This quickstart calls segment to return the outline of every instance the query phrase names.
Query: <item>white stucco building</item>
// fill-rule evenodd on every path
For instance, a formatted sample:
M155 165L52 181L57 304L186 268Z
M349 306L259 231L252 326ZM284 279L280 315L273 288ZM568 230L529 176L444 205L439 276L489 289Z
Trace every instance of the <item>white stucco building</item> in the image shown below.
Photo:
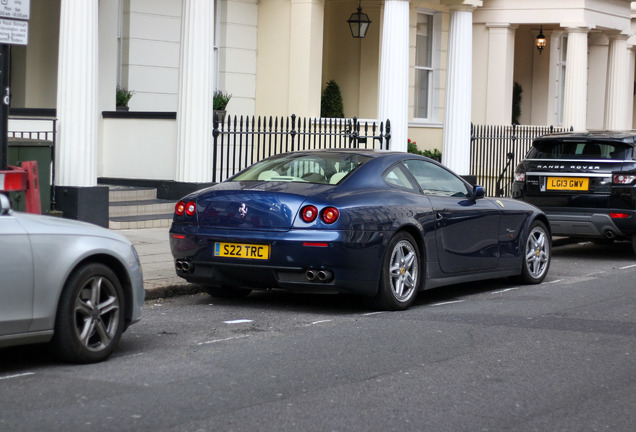
M443 162L461 174L469 174L470 124L511 124L513 83L522 88L520 123L530 125L560 125L577 129L632 129L634 122L634 9L628 0L362 0L360 6L372 21L365 39L353 38L346 21L359 5L356 0L31 0L28 46L12 46L12 112L10 130L28 126L17 118L48 117L57 119L56 186L94 187L100 178L200 183L210 182L212 91L219 88L233 95L227 110L232 115L320 117L320 96L326 82L333 79L341 88L346 116L392 122L392 149L405 150L408 137L422 148L443 150ZM127 113L115 111L115 88L119 85L135 91ZM534 43L540 31L546 36L547 44L541 53Z

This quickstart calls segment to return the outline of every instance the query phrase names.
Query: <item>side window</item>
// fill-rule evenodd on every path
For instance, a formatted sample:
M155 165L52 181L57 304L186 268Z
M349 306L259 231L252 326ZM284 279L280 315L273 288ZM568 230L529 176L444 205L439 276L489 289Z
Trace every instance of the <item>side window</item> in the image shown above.
M408 170L412 173L418 183L424 194L429 195L453 197L469 197L471 195L466 185L462 180L452 173L441 167L430 162L419 160L407 160L404 164Z
M383 177L386 183L392 186L407 189L414 192L417 192L409 180L407 176L402 170L400 165L395 165L387 170L383 175Z

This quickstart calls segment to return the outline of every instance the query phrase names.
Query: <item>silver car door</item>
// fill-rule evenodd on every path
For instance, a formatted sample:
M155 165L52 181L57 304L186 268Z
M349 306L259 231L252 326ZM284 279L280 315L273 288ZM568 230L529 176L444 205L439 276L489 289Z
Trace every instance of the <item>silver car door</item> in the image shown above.
M32 319L33 297L34 288L33 283L33 261L30 243L28 235L17 219L20 215L10 214L0 215L0 336L26 332Z

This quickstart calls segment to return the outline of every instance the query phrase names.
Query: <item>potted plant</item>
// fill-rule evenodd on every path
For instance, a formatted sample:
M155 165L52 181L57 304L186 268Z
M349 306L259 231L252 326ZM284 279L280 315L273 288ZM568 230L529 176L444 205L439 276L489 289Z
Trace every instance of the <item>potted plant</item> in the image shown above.
M214 114L218 119L219 122L223 122L226 114L226 108L232 96L232 95L227 92L220 90L216 90L213 94L213 108Z
M117 86L116 91L116 111L128 111L129 109L128 104L135 92L127 89L124 87Z

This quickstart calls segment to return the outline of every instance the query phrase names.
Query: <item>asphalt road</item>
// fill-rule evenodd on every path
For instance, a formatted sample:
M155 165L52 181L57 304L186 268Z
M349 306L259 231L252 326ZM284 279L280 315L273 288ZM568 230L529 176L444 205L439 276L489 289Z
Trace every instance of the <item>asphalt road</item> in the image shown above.
M599 246L588 243L555 247L553 265L545 282L537 286L517 286L504 279L431 290L420 296L415 306L405 312L379 313L367 310L355 297L256 293L243 300L217 300L202 294L147 302L143 320L128 330L111 360L97 365L77 366L55 363L42 347L22 347L0 350L0 431L456 431L633 431L636 420L636 261L628 244Z

